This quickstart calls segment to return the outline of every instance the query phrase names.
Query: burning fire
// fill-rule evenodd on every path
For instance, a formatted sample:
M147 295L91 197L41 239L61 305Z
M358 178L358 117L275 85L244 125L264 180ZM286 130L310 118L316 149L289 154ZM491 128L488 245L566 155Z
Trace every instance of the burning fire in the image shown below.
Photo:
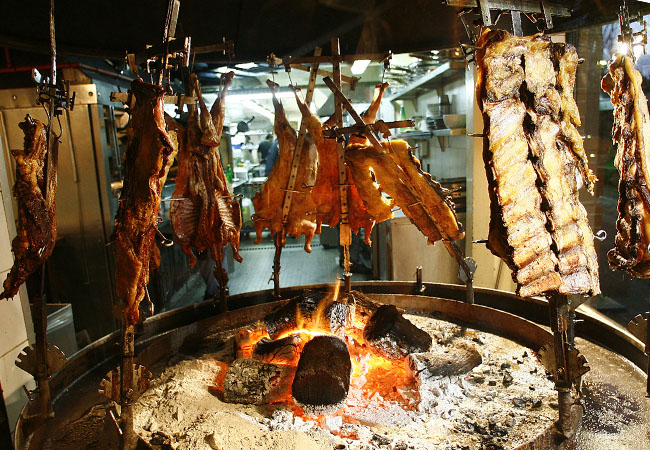
M330 324L325 311L337 301L348 304L349 313L344 335L337 335L347 343L352 367L349 393L344 408L333 415L345 415L345 408L363 408L374 402L390 402L404 409L413 409L412 399L417 396L414 380L407 369L405 359L391 360L373 351L362 334L369 317L355 311L354 299L340 299L340 280L334 286L330 293L318 303L317 308L306 315L297 304L295 314L295 327L285 330L273 337L275 342L291 336L299 336L299 355L310 340L317 336L335 334L329 329L324 329ZM253 358L257 344L264 339L272 340L265 326L261 325L253 330L240 330L236 338L236 358ZM295 403L289 393L288 397L280 399L279 403L290 407L296 417L321 423L323 416L310 417ZM217 377L215 390L223 386L223 375ZM273 361L279 364L295 366L297 362L287 362ZM225 374L223 369L219 372ZM404 394L410 390L410 394Z

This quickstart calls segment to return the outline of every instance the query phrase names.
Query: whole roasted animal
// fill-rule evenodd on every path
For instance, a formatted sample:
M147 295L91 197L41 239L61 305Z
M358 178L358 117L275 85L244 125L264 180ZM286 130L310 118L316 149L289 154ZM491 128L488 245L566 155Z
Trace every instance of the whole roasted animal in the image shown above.
M456 215L453 204L446 190L427 173L422 170L421 165L406 141L400 140L393 140L389 142L383 142L381 148L362 144L352 144L347 147L345 155L346 163L351 170L352 176L366 207L370 211L392 204L399 206L412 223L428 238L428 243L432 244L441 239L446 241L460 239L465 235L463 228ZM380 192L388 194L393 200L389 202Z
M145 295L145 290L149 280L149 269L158 223L158 212L163 186L177 150L176 132L167 132L163 109L164 91L162 87L137 79L132 82L131 90L136 100L131 112L131 134L125 155L125 177L118 208L112 240L115 259L116 292L118 297L124 302L124 314L127 324L134 325L139 319L139 305Z
M491 214L488 247L495 255L503 259L512 270L518 293L522 297L548 293L596 295L600 292L597 258L586 211L578 199L579 183L583 183L591 193L596 179L589 168L582 141L577 130L580 120L573 94L578 58L573 45L552 43L546 36L516 37L503 30L485 30L478 42L479 49L476 54L479 71L477 98L484 117L485 133L484 158L489 187Z
M292 168L292 164L297 148L298 139L295 129L289 124L282 104L278 100L274 92L278 85L268 80L266 81L273 95L273 102L275 113L274 129L278 139L279 151L278 157L267 180L253 199L253 203L255 211L254 220L256 231L256 243L262 242L262 230L267 227L274 235L280 232L283 246L287 234L296 238L305 235L305 251L311 252L311 242L316 231L316 215L317 207L311 192L315 183L318 164L318 154L313 139L308 134L305 138L300 154L299 164L294 184L292 200L286 222L283 225L283 209L285 196Z
M199 105L190 105L187 126L185 130L176 124L184 135L178 157L178 171L170 209L170 216L176 239L182 250L189 256L191 267L197 262L193 250L199 251L210 250L212 257L217 263L218 270L215 274L221 287L225 289L228 279L227 274L221 263L224 255L223 248L230 243L235 260L242 261L239 251L239 242L242 223L239 203L228 190L227 182L219 153L219 147L225 115L225 96L235 73L231 72L222 76L220 91L210 111L204 103L198 79L194 73L190 77L193 93L197 98Z
M45 262L52 252L57 234L55 200L57 184L58 139L54 133L50 132L51 146L49 156L47 146L47 129L41 122L27 115L24 122L18 124L24 134L24 149L10 151L16 162L16 178L12 193L17 200L18 210L17 233L11 244L15 259L14 264L3 284L3 291L0 298L9 298L14 297L25 280Z
M341 196L339 186L339 174L337 142L333 139L325 139L323 131L331 122L321 123L319 118L311 113L305 104L298 99L298 105L303 117L307 124L307 128L316 145L318 152L318 172L312 194L315 200L317 208L317 233L319 233L322 222L326 223L331 227L335 227L341 219ZM377 191L376 196L377 200L372 203L375 207L372 212L367 209L353 180L350 170L346 167L347 186L348 222L353 232L358 233L363 227L365 243L370 244L370 236L375 223L384 221L392 217L390 202L380 201L381 194ZM369 114L375 114L382 97L378 95L375 99L376 109L371 106ZM365 114L364 120L374 121L374 117Z
M642 75L635 69L633 58L616 53L610 62L609 71L602 80L602 89L610 95L614 110L613 141L617 148L615 163L620 175L619 184L618 218L616 223L617 233L615 240L615 247L608 252L609 265L613 269L624 271L634 277L643 278L650 278L650 192L648 188L650 180L650 116L648 112L647 100L642 89Z

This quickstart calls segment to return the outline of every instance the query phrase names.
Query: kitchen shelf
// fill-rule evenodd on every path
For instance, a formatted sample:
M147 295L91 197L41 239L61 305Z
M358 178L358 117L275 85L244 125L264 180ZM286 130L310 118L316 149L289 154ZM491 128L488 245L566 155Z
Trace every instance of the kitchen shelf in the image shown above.
M435 136L452 136L465 135L466 133L466 129L464 128L457 128L453 129L440 129L432 130L431 133Z
M413 99L425 91L430 90L438 85L442 81L459 76L465 71L465 65L463 61L449 61L444 63L435 69L423 75L407 85L394 95L387 99L392 102L398 100L409 99Z

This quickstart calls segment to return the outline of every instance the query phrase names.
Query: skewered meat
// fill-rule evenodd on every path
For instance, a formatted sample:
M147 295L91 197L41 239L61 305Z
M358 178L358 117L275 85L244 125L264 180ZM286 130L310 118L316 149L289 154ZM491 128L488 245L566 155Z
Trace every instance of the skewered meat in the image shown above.
M52 252L57 235L55 203L57 184L58 139L53 133L49 134L52 142L50 155L47 155L47 130L43 124L27 115L24 122L18 124L24 133L24 150L12 150L11 153L16 162L16 179L13 189L13 194L18 204L18 213L17 234L11 243L15 258L14 264L3 285L4 289L0 298L13 298L24 281L44 263Z
M128 324L135 324L139 316L138 307L144 296L149 277L149 266L157 228L160 199L163 186L177 150L177 143L175 133L166 131L163 108L164 90L160 87L137 79L132 82L131 91L135 96L136 102L132 109L132 135L126 151L125 174L124 186L121 194L112 238L115 258L116 291L119 298L125 303L124 314Z
M381 103L384 94L390 83L384 82L375 86L373 98L367 110L360 115L365 124L370 124L375 123L376 119ZM347 145L359 143L369 145L368 139L362 135L351 135Z
M305 251L311 252L311 242L316 231L316 205L311 194L316 178L318 159L318 154L314 143L310 136L305 137L300 157L299 166L296 176L293 196L285 228L283 234L283 205L291 171L294 154L297 148L297 136L296 132L287 120L283 106L276 98L275 91L277 84L266 81L273 94L273 103L275 111L275 123L274 128L278 139L279 151L278 158L260 192L255 195L253 202L255 212L254 219L256 231L256 243L261 243L263 227L271 230L272 234L281 233L282 245L286 240L286 233L296 238L305 235Z
M642 89L642 76L634 67L634 62L630 57L615 55L609 66L609 73L603 78L602 87L610 96L614 109L613 141L617 147L615 164L620 174L618 211L619 215L616 223L617 233L615 240L615 248L608 252L609 267L626 272L635 277L650 278L650 221L648 217L650 210L650 193L648 189L650 178L650 116L648 112L647 100Z
M228 191L226 179L219 153L219 147L225 114L225 96L234 74L230 73L222 76L222 86L210 113L202 98L200 86L196 75L192 74L190 80L194 94L198 100L198 105L190 106L187 127L179 156L179 166L173 198L170 215L176 238L183 251L190 257L190 265L197 263L192 248L200 252L209 249L214 260L218 262L223 261L223 247L230 243L235 259L240 263L242 259L238 252L241 223L241 213L239 204ZM221 271L216 274L223 289L228 281L227 272L219 265Z
M337 144L334 139L326 139L323 134L324 126L316 116L311 113L304 103L297 99L299 108L307 125L308 130L316 145L318 152L318 171L314 188L312 192L317 208L317 233L319 233L321 225L324 221L332 228L339 223L341 216L341 199L339 189L338 158ZM360 229L364 227L364 241L370 245L370 236L375 223L383 221L393 217L389 204L378 201L373 203L376 207L371 214L366 208L360 196L349 168L347 168L348 191L348 222L353 232L358 233ZM379 190L375 195L381 197Z
M591 193L596 179L588 167L583 145L576 128L580 121L573 93L578 58L575 49L569 45L553 43L543 36L515 37L504 31L487 31L479 38L477 56L480 73L477 94L484 117L487 138L484 149L484 156L490 192L491 212L488 248L508 264L518 285L518 294L524 297L550 292L594 295L600 292L597 260L586 212L578 197L579 178Z
M392 197L394 201L411 221L428 239L429 243L434 243L442 238L451 239L462 239L464 235L463 229L456 216L452 201L446 196L447 191L422 170L419 162L406 142L401 140L382 143L382 148L357 144L349 145L346 150L346 163L350 167L354 180L369 211L374 209L375 196L366 195L369 184L378 184L382 190Z

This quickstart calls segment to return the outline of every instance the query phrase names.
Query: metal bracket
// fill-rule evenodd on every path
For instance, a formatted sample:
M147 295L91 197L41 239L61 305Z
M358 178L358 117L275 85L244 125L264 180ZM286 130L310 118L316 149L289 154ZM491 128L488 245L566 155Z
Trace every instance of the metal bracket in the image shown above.
M557 365L553 343L548 343L538 351L541 362L547 371L555 377L564 379L570 382L577 380L590 370L587 359L584 355L580 354L578 350L574 348L569 350L566 354L566 368Z
M627 328L629 332L642 342L647 345L648 344L647 339L649 317L648 317L650 313L646 313L646 317L643 317L643 313L636 316L627 324Z
M647 34L647 30L646 23L643 19L642 13L638 11L637 15L630 16L625 0L620 8L618 14L621 33L618 37L618 42L626 45L627 55L635 60L634 51L634 47L639 46L643 47L643 53L646 54ZM634 32L630 24L636 20L642 26L642 30L638 32Z
M127 393L128 398L127 401L131 403L135 402L140 396L143 393L149 388L152 375L143 365L134 365L133 372L133 387ZM121 403L121 397L120 380L121 368L118 367L108 372L104 379L101 379L99 393L116 402Z
M20 368L35 377L37 376L42 367L41 362L39 359L38 352L35 347L30 345L24 348L15 361L16 366ZM46 354L46 362L47 378L59 370L66 364L67 360L63 352L56 346L52 344L49 344Z

